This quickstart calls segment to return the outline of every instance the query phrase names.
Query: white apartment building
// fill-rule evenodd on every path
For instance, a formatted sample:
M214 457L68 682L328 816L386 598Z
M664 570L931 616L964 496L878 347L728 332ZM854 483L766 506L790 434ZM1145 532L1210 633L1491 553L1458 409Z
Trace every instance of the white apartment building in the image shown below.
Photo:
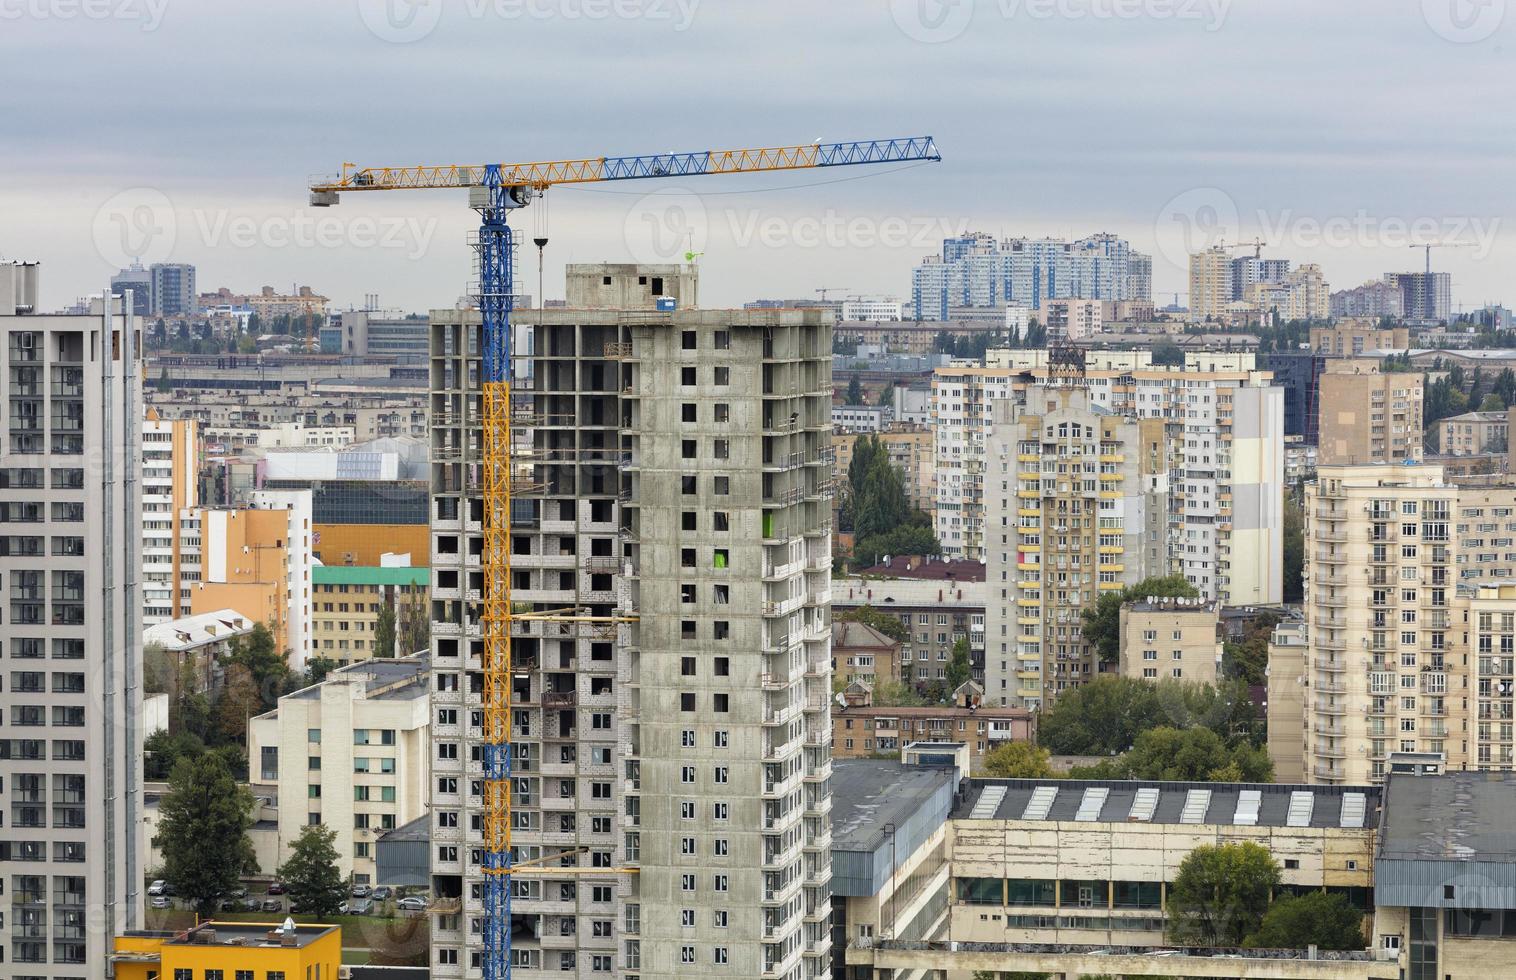
M176 543L180 537L182 512L199 505L198 468L201 449L197 422L192 419L164 420L149 408L141 430L142 481L141 488L143 537L142 572L143 623L148 626L165 623L188 613L188 596L180 594L180 573Z
M356 884L385 884L377 879L375 843L379 836L425 813L432 747L428 699L431 676L427 656L420 654L399 659L372 659L331 672L323 682L280 698L275 710L253 717L249 723L248 770L253 783L275 786L278 805L278 863L287 860L291 845L307 825L322 824L335 831L339 870Z
M937 495L934 515L936 535L947 558L984 558L984 474L987 437L992 423L992 404L1014 396L1013 378L1020 372L1004 368L950 367L935 370L932 386L932 410L937 472Z
M143 833L141 695L140 503L141 325L116 299L91 301L88 315L36 314L36 264L0 264L0 384L3 388L5 459L0 471L0 544L7 609L0 626L4 684L0 694L0 877L0 973L19 980L81 980L108 975L113 937L142 926L142 888L146 865Z
M1103 301L1090 299L1050 298L1043 301L1040 311L1041 321L1046 330L1047 344L1052 345L1063 344L1089 338L1101 332Z
M897 300L875 300L858 298L842 301L840 320L845 321L882 322L894 322L903 320L904 303Z

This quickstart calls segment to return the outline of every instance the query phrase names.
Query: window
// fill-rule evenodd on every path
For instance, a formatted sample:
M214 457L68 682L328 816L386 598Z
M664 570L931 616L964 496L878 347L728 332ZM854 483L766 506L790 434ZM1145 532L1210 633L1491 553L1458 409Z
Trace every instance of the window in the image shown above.
M685 873L681 875L681 891L686 892L693 892L696 888L696 876L691 873Z
M728 951L727 947L718 946L713 948L713 962L718 965L724 965L728 963Z
M686 908L681 910L681 927L693 927L695 924L695 910Z
M695 950L693 945L683 945L681 948L681 963L686 964L693 964L695 961Z
M713 911L713 926L717 928L727 928L729 924L729 915L728 910L722 909L718 909Z
M714 820L728 820L729 810L729 804L725 802L717 802L713 804L712 815Z
M729 879L727 874L717 874L713 875L713 887L716 892L724 892L728 891Z

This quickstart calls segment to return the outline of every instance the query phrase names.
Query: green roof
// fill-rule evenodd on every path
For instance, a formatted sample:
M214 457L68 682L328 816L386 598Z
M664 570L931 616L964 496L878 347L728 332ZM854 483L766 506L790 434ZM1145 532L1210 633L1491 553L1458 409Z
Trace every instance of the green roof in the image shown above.
M429 583L429 568L423 567L328 566L316 564L311 570L313 585L348 585L425 586Z

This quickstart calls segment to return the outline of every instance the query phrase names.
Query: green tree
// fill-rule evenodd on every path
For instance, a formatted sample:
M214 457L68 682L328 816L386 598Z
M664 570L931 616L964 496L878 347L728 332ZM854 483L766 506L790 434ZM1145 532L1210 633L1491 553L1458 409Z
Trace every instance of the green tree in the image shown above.
M945 686L950 694L971 679L972 673L971 653L969 640L965 637L956 640L952 648L950 658L946 671L946 682Z
M216 745L235 744L245 744L249 720L262 710L255 681L249 668L239 663L228 663L225 668L224 684L214 704L211 731L211 742Z
M996 747L984 756L983 765L984 775L1002 778L1058 778L1050 763L1050 752L1030 742L1012 741Z
M319 655L314 655L307 660L303 681L303 686L310 686L322 683L331 672L337 669L339 665L335 660Z
M396 613L392 601L386 601L381 604L374 630L373 656L391 658L395 656L397 629Z
M1182 367L1185 362L1185 355L1183 350L1172 340L1166 338L1154 344L1152 348L1152 360L1155 365L1172 366Z
M1118 662L1120 650L1120 610L1124 603L1150 596L1195 598L1199 594L1190 583L1179 575L1146 579L1119 592L1108 592L1101 595L1094 608L1087 608L1081 613L1083 638L1094 646L1101 660L1107 663Z
M1113 755L1129 749L1140 731L1165 723L1167 716L1159 700L1158 686L1141 680L1113 675L1103 675L1059 695L1050 708L1045 708L1039 720L1038 739L1041 745L1058 755Z
M216 898L234 889L242 876L258 871L252 845L247 832L252 824L252 797L246 787L238 785L222 757L214 752L178 759L171 773L167 793L161 798L159 828L153 842L164 852L164 877L205 917L213 912Z
M917 707L926 706L928 701L908 683L889 680L879 680L873 687L871 698L874 705L884 707Z
M159 643L144 645L143 652L142 682L144 693L149 694L163 693L172 695L176 686L178 667L177 658L172 655Z
M1268 908L1271 891L1280 883L1280 867L1265 848L1251 841L1233 844L1203 845L1193 850L1181 863L1173 885L1168 889L1169 938L1171 942L1203 946L1240 946L1247 937L1258 931Z
M1282 547L1283 599L1286 603L1300 603L1303 598L1304 536L1303 512L1301 502L1294 491L1285 494L1281 526L1283 534Z
M156 731L144 740L144 778L151 781L162 781L168 779L180 758L196 758L205 751L205 746L199 737L185 732L173 733L166 729Z
M1259 929L1247 938L1246 945L1251 947L1281 949L1303 949L1313 945L1325 950L1355 950L1364 948L1363 915L1342 895L1317 891L1297 896L1285 895L1278 897L1264 915Z
M1479 405L1478 410L1482 412L1503 412L1506 408L1506 404L1500 395L1494 392L1490 392L1483 397Z
M261 706L260 711L272 710L276 706L278 697L285 692L289 668L284 652L276 649L274 636L265 624L257 623L249 633L234 638L230 641L226 664L243 666L248 670Z
M1272 765L1265 751L1243 742L1231 747L1210 728L1196 726L1182 730L1170 727L1151 728L1138 734L1133 748L1117 762L1127 778L1172 781L1228 781L1267 782L1272 780Z
M401 635L403 653L407 655L429 649L430 641L430 623L425 607L419 603L407 604Z
M834 617L837 622L858 622L868 626L903 644L909 640L909 630L897 616L882 612L866 604L838 612Z
M346 894L346 884L338 868L338 855L335 845L336 831L323 825L307 825L290 846L290 856L278 869L278 877L285 884L292 903L322 922L336 914Z
M846 404L852 406L863 405L865 401L864 391L858 373L853 373L850 378L845 397Z
M1224 667L1226 676L1239 679L1250 685L1265 685L1269 645L1273 630L1279 621L1279 617L1271 612L1257 615L1244 626L1242 638L1237 640L1229 640L1224 643Z

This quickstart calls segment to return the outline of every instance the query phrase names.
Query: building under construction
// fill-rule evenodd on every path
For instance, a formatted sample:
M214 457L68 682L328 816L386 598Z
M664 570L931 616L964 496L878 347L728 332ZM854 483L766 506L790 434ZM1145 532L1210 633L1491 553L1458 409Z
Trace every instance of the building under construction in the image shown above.
M819 310L697 310L693 266L569 266L567 308L512 313L517 333L510 455L510 831L515 863L540 862L540 872L510 881L511 970L514 976L816 978L830 974L830 495L831 316ZM431 315L433 685L432 874L434 902L431 965L435 977L481 977L485 923L484 507L479 315L447 309Z

